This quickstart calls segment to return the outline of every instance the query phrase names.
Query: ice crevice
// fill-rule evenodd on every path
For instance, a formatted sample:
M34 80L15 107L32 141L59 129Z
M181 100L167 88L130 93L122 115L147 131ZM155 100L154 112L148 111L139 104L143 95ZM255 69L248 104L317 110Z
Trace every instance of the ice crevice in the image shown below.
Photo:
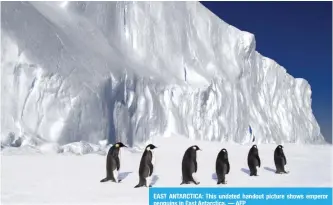
M220 19L198 2L68 2L62 5L57 2L3 2L1 8L2 33L1 38L1 87L2 91L1 108L1 146L11 146L18 138L22 141L21 145L52 147L62 146L61 150L75 150L75 147L83 146L88 150L99 150L95 146L105 141L111 144L119 140L133 147L143 146L157 137L169 137L174 134L187 136L188 138L221 142L248 143L252 142L249 132L249 125L257 143L323 143L324 139L311 109L311 88L306 80L293 77L287 73L286 69L273 60L263 56L256 51L256 42L253 34L238 29Z

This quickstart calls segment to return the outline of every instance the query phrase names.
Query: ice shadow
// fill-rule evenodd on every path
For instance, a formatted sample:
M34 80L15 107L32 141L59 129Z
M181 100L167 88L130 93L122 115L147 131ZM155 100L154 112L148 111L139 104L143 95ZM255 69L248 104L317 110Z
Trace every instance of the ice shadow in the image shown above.
M137 97L135 94L132 105L127 109L126 100L124 95L126 88L126 80L122 80L121 82L116 85L112 85L114 84L111 78L108 78L104 85L102 89L102 94L101 94L106 117L108 120L108 126L106 129L106 133L108 144L113 144L119 141L126 141L128 146L133 147L134 143L133 126L132 128L131 120L135 113L137 108ZM117 128L114 120L116 114L120 116L116 117L125 124L125 121L128 126L125 130L126 135L126 139L122 138L119 134L119 128ZM133 88L131 89L135 90L136 83L137 79L134 77ZM114 112L119 109L124 111L119 113Z
M152 186L155 185L159 178L157 175L153 175L152 178L150 185Z
M276 170L269 167L264 167L265 170L275 173L276 171Z
M242 168L241 171L249 175L250 175L250 170L246 168Z
M121 172L120 174L119 172L118 178L121 182L122 181L127 177L129 176L127 175L129 175L133 172Z

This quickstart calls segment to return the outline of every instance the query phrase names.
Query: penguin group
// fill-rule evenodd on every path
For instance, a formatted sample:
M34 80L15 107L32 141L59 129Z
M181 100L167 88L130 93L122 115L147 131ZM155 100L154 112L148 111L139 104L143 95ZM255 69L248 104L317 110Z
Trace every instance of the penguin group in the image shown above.
M128 147L121 142L119 142L110 147L110 148L107 155L106 164L106 178L105 178L99 181L101 182L105 182L110 180L113 182L117 183L121 182L121 179L118 179L118 172L120 168L119 152L121 147ZM153 164L154 162L152 150L158 147L154 146L156 145L150 144L146 146L145 150L142 155L139 167L139 183L133 188L144 187L151 187L151 185L148 185L148 180L152 175L154 168Z
M198 170L197 155L197 151L203 151L196 144L187 148L183 156L181 167L182 179L180 185L192 183L196 185L201 183L194 177ZM141 158L138 171L139 177L139 183L133 188L146 187L152 187L148 182L154 171L154 157L152 150L158 148L154 145L150 144L146 146ZM116 183L120 183L122 179L118 179L118 172L120 168L119 152L121 147L128 147L121 142L119 142L110 147L108 152L106 162L106 177L99 182L111 181ZM226 176L230 171L230 166L227 149L222 148L217 155L215 166L215 172L217 179L217 184L227 184ZM249 176L258 176L257 167L261 168L261 162L257 145L253 145L248 152L247 163L249 170ZM285 169L287 162L282 145L278 145L274 152L274 162L276 169L276 174L285 174L289 173Z

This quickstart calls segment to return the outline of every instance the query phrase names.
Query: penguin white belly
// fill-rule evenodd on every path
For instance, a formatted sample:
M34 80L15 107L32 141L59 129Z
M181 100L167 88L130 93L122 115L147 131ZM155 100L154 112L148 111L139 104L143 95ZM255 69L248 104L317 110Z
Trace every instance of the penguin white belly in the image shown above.
M256 166L257 170L257 173L258 177L261 172L261 168L258 166Z
M287 165L284 166L286 172L287 171L288 173L288 169L289 170Z
M146 180L146 186L148 187L151 183L151 177L147 177Z
M116 181L117 183L118 181L118 172L116 168L113 172L113 175Z
M195 182L198 182L196 173L194 173L196 172L192 173L192 176Z
M155 155L153 151L151 149L150 151L152 155L152 157L151 162L154 167L155 164ZM152 177L152 176L148 176L146 179L146 184L147 182L146 186L152 185L151 184L152 179L151 181ZM149 170L149 175L151 174L151 170Z
M152 153L152 164L155 165L155 155L153 151L151 151Z

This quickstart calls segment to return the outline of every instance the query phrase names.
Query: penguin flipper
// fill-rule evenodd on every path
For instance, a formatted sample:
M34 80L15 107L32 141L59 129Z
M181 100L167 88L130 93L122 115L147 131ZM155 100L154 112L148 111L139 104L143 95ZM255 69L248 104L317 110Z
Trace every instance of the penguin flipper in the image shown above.
M288 164L287 163L287 161L285 155L283 155L284 161L284 165Z
M152 176L153 171L154 167L153 169L153 165L150 161L150 163L148 163L149 169L149 176Z
M120 161L118 156L115 157L115 158L117 170L121 169L120 168Z
M259 155L257 155L258 164L259 168L261 165L261 161Z

